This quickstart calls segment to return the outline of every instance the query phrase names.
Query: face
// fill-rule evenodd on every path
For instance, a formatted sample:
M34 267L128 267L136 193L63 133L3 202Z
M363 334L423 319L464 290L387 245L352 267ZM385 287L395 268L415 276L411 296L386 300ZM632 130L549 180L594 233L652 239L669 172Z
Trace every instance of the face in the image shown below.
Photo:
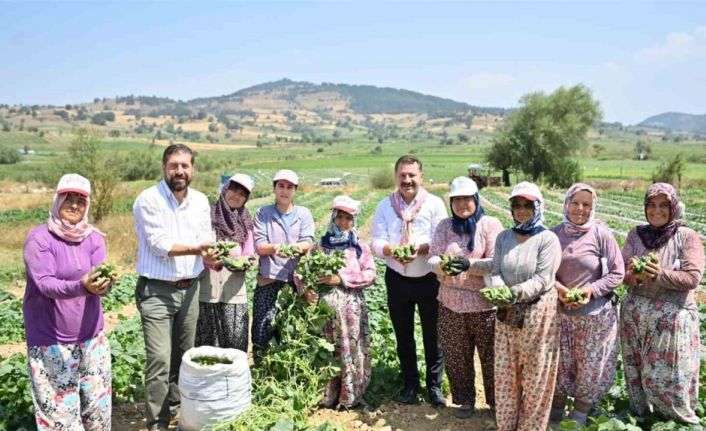
M226 202L230 209L236 209L240 208L244 205L248 198L249 194L246 189L234 183L230 183L230 186L226 190L225 194L225 198Z
M451 207L454 214L462 219L466 219L470 217L475 213L476 209L476 204L475 199L471 196L456 196L451 199Z
M78 223L82 220L86 210L87 204L86 196L76 193L71 192L67 194L66 198L59 208L59 217L70 224L74 225Z
M667 196L662 193L651 198L646 205L646 215L648 223L654 227L659 228L667 224L669 221L671 213L671 203Z
M166 182L172 192L180 192L186 190L192 180L194 173L194 167L191 161L192 155L187 153L177 152L176 153L172 153L167 161L163 166L163 174Z
M337 214L334 221L335 225L342 231L346 232L351 230L354 226L354 216L342 210L338 210Z
M292 183L286 180L278 180L274 187L274 192L277 203L281 205L288 205L292 203L296 192L296 186Z
M515 220L520 223L524 223L530 221L534 216L534 202L522 197L515 197L511 202L511 208L512 214Z
M417 194L420 186L423 182L423 172L421 171L418 163L414 163L412 164L400 164L395 174L396 185L403 198L407 201L411 201Z
M588 221L591 213L593 202L592 194L587 191L583 190L574 194L569 202L568 211L568 218L571 223L578 225L582 225Z

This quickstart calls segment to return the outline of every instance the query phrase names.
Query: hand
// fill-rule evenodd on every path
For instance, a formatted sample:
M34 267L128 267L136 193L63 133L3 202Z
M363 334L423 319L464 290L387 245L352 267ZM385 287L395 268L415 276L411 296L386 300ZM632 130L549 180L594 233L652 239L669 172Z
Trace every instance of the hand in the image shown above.
M394 258L393 259L397 260L400 264L405 265L411 262L418 257L419 247L417 246L412 246L413 253L403 258L397 258L393 255L390 255Z
M557 291L559 300L563 305L567 306L568 303L569 305L569 301L566 295L569 289L565 287L561 282L555 281L555 282L554 286Z
M105 293L112 282L111 279L103 280L99 282L97 279L101 272L96 271L94 272L85 274L81 280L82 284L86 290L90 293L94 295L101 295Z
M464 257L454 257L448 266L450 274L455 276L459 274L468 270L470 266L470 260Z
M577 309L582 307L587 304L590 300L592 296L592 291L590 287L587 286L580 288L583 298L583 300L576 302L568 302L563 304L568 308L573 309Z
M318 277L316 281L318 284L333 285L338 285L342 284L342 281L339 275L333 274L335 275L322 276Z
M220 257L220 253L216 251L208 251L214 249L215 244L212 242L207 242L197 246L200 252L200 256L206 261L214 267L218 262L218 257Z
M303 295L308 304L313 304L317 303L319 299L319 295L314 290L310 289L306 289Z
M644 280L653 280L657 278L661 271L661 266L660 268L659 263L649 262L645 267L645 271L641 274Z

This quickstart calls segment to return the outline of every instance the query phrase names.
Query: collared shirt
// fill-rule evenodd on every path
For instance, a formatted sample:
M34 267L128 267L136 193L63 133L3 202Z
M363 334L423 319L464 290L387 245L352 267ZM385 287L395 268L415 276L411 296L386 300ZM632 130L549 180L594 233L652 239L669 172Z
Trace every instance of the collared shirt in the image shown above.
M205 195L199 191L189 188L182 203L178 202L164 180L155 185L141 192L134 203L133 210L138 241L137 271L139 275L149 278L170 281L195 278L204 270L202 258L195 255L167 256L174 244L196 246L215 239L211 229L210 205Z
M373 251L379 256L384 257L383 250L386 244L400 245L403 223L397 215L388 196L381 201L377 206L373 221L372 242ZM435 230L440 221L447 217L446 207L441 199L433 194L429 193L412 223L412 230L409 243L418 246L430 244ZM431 272L432 268L427 262L427 255L418 257L404 266L390 256L386 257L387 266L403 276L410 277L421 277ZM407 212L417 199L417 196L409 205L402 201L403 211Z
M307 208L295 205L293 211L294 217L290 226L285 226L274 205L260 207L254 218L254 238L256 251L261 244L292 244L305 241L313 244L315 231L312 214ZM263 277L286 282L291 280L300 258L285 258L274 255L268 255L259 257L259 275Z

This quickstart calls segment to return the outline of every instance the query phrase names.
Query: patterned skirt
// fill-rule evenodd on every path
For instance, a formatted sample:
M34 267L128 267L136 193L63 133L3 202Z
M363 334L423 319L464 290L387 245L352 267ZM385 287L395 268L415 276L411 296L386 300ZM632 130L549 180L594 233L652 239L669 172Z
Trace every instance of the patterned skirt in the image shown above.
M247 352L248 348L249 330L249 321L247 304L206 303L199 302L199 314L196 331L195 347L205 345L224 348L234 348Z

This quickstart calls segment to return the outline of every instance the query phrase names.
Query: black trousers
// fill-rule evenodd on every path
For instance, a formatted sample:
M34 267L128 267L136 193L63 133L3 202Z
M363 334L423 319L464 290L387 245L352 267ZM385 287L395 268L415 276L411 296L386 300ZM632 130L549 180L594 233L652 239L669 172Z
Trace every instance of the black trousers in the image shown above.
M417 364L416 345L414 337L414 318L415 306L419 307L419 312L422 330L426 368L426 388L439 387L442 381L443 360L438 337L438 297L439 283L435 274L431 273L421 277L406 277L387 267L385 278L389 311L395 333L397 345L397 352L401 367L402 375L406 385L419 385L419 375Z

